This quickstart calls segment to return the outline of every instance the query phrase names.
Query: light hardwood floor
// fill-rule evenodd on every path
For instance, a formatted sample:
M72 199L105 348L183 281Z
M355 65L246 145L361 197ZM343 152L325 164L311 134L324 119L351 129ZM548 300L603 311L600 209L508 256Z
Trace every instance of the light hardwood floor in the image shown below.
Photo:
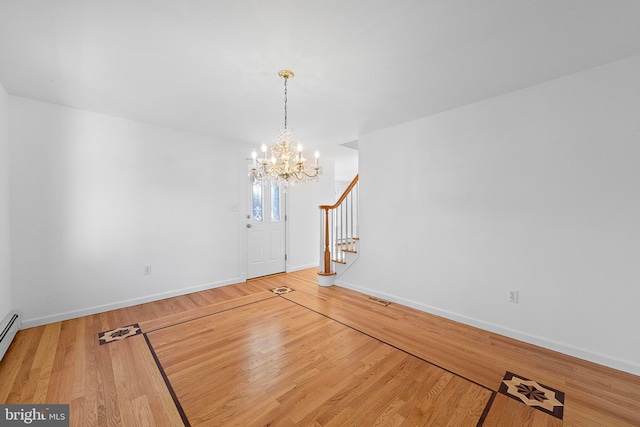
M640 378L394 304L383 306L371 303L362 294L337 287L319 288L314 269L261 279L20 331L0 365L0 403L70 403L71 426L107 426L312 425L345 426L393 425L510 426L640 426ZM565 393L563 421L498 392L507 371ZM98 333L137 323L144 333L100 346ZM287 285L295 290L279 296L267 290Z

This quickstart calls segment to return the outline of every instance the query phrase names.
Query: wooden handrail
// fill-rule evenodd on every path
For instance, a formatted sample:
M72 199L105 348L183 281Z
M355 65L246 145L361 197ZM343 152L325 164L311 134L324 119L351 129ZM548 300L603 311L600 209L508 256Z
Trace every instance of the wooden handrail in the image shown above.
M342 203L349 193L357 183L359 179L359 175L358 173L349 185L335 204L331 205L320 205L319 208L325 210L334 209L336 208Z
M323 262L323 271L319 272L320 275L331 275L336 274L331 271L331 251L329 239L329 211L337 209L345 200L357 184L359 180L359 175L358 173L347 187L337 201L332 205L320 205L319 208L323 211L324 215L323 221L324 223L324 234L322 237L324 241Z

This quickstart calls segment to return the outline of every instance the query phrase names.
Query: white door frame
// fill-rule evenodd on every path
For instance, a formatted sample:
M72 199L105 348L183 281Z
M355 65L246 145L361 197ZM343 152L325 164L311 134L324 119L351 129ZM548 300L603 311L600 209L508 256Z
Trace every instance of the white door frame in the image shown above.
M246 269L246 279L284 272L287 270L287 250L288 240L287 207L287 194L285 185L281 185L279 191L280 213L280 221L271 221L271 186L269 182L261 183L262 189L262 221L256 220L253 214L252 196L253 192L253 178L248 176L245 183L246 193L245 197L247 209L244 219L246 249L245 253Z

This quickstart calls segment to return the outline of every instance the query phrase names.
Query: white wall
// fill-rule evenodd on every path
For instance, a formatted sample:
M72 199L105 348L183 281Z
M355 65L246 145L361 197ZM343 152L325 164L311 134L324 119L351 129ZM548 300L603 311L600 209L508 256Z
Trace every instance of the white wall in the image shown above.
M640 287L640 55L629 59L360 137L361 258L342 278L341 284L540 345L640 375L640 342L638 338ZM506 302L508 288L519 290L519 304Z
M34 325L239 281L244 268L241 252L242 222L238 207L243 170L228 160L243 155L233 145L200 135L10 96L9 100L11 197L12 293L14 305L24 311L26 327ZM145 265L152 265L152 275L143 275Z
M10 243L9 200L9 140L8 117L8 94L0 83L0 322L4 318L12 308L10 266Z
M287 264L287 272L319 266L320 257L320 214L319 205L333 203L334 183L334 162L328 158L322 161L323 173L317 182L310 182L291 186L287 189L288 213L289 220L288 229L288 246L287 250L289 258Z

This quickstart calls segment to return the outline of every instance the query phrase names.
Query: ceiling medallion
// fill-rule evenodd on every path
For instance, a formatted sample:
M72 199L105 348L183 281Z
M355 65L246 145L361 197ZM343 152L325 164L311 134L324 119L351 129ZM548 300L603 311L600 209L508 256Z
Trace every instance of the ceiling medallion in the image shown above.
M302 145L294 143L292 131L287 128L287 81L295 76L291 70L282 70L277 73L284 81L284 127L280 129L277 141L270 146L270 157L267 153L268 149L267 144L262 144L261 149L262 155L259 159L255 148L252 153L253 160L250 172L256 180L271 181L284 184L311 181L317 181L322 169L319 164L319 152L315 152L315 160L313 165L309 165L302 152Z

